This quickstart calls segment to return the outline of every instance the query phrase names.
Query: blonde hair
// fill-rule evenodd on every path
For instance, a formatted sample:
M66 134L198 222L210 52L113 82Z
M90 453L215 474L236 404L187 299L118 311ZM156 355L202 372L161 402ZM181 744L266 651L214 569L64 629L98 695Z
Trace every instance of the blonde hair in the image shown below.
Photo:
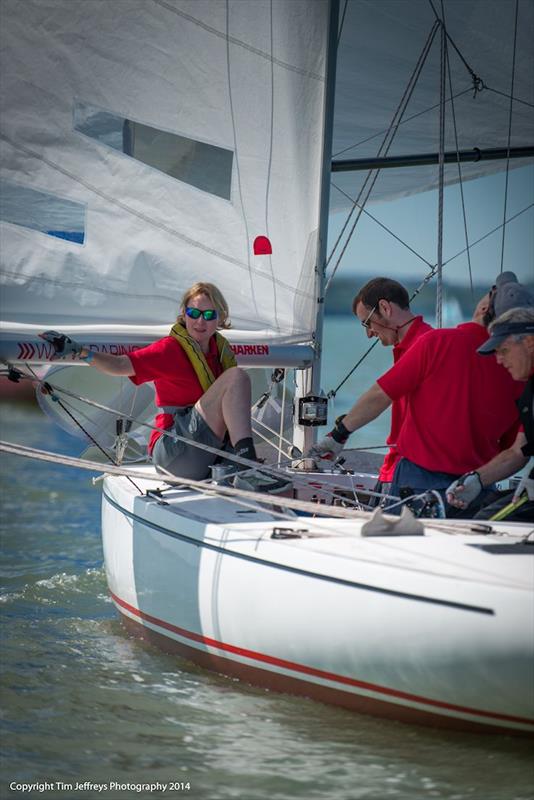
M208 297L213 306L217 311L217 327L223 329L227 329L231 327L229 319L229 310L227 302L219 289L214 284L206 282L197 282L186 291L183 296L181 301L180 310L177 321L185 326L185 309L193 298L199 295L204 295Z

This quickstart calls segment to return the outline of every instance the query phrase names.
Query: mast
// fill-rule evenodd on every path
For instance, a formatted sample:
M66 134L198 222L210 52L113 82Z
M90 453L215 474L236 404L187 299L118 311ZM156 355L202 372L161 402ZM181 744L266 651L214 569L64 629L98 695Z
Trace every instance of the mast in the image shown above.
M316 263L316 284L317 304L315 324L315 357L310 369L296 371L296 400L307 395L318 396L320 391L322 343L323 336L325 279L326 266L332 151L334 105L337 55L339 6L339 0L329 0L329 11L324 109L323 148L322 158L318 237ZM314 441L316 427L308 427L294 424L294 443L304 453Z

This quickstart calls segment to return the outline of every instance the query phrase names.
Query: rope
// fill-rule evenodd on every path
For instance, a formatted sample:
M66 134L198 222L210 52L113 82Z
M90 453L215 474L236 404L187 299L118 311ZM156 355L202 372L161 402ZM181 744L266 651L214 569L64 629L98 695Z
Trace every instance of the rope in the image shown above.
M220 457L227 461L232 461L247 468L240 473L244 476L250 471L259 469L263 472L278 478L288 479L287 472L273 466L241 457L233 453L198 442L179 435L173 431L161 428L128 415L122 415L124 417L139 425L172 437L175 440L179 440ZM76 394L69 390L58 387L48 382L39 381L40 385L44 383L55 391L61 392L70 397L110 413L117 415L117 410ZM292 482L302 488L310 486L308 480L292 474ZM345 497L332 490L325 488L324 492L332 501L337 499L345 501ZM21 373L21 377L30 378L30 376ZM184 483L184 479L178 478L178 483ZM111 458L106 454L110 461L116 466ZM98 469L102 469L101 463Z
M352 375L355 371L367 357L373 349L378 343L378 339L376 339L351 370L336 388L328 392L327 397L329 399L334 398L339 390Z
M428 0L430 6L437 20L443 23L444 30L446 38L454 49L470 75L472 80L474 92L474 96L485 87L482 80L474 71L470 66L450 35L447 33L445 26L445 21L443 5L443 0L441 0L442 17L441 20L433 4L432 0Z
M395 112L390 125L379 148L377 156L381 157L387 154L393 142L401 121L412 95L431 47L434 37L439 26L439 22L435 22L429 34ZM348 216L326 262L326 267L330 262L342 239L357 206L359 211L338 257L333 270L325 286L325 294L327 293L362 213L360 206L365 206L380 173L380 169L369 171L359 192L357 199ZM363 195L363 202L360 202Z
M516 97L512 93L511 95L507 93L501 91L490 86L484 86L485 90L489 91L502 96L512 101L526 106L530 108L534 108L534 104L521 98Z
M517 41L518 13L518 4L519 0L516 0L515 11L514 33L511 82L510 99L508 127L507 150L508 151L506 164L505 179L505 185L502 232L500 273L502 274L504 267L504 255L506 227L504 221L506 217L508 194L509 179L510 149L513 111L513 96L515 77L516 47Z
M342 33L349 0L345 0L345 3L343 11L341 18L338 32L337 47L339 48Z
M534 203L531 203L515 214L510 217L503 223L495 227L471 244L471 249L493 234L501 229L505 225L509 225L511 221L512 221L530 209L534 207ZM445 266L466 252L466 248L464 248L443 263Z
M333 159L337 159L341 155L381 136L387 131L383 128L382 130L370 135L363 139L348 146L337 152L332 154ZM439 102L405 118L400 122L399 127L400 127L438 108L439 108ZM454 99L462 97L465 94L471 91L471 87L470 87L461 91L456 95L455 94Z
M443 213L444 191L444 161L445 139L445 84L447 53L447 43L442 0L441 44L440 53L440 98L439 121L439 149L438 172L438 222L437 255L436 315L436 324L438 328L442 328L442 305L443 279L442 275L443 267Z
M433 264L425 258L394 232L378 219L370 212L362 206L361 209L365 215L369 217L376 224L384 230L403 246L411 252L414 256L422 261L428 266L432 268ZM356 205L359 205L352 197L334 182L332 181L332 186L349 200Z
M455 141L455 146L457 154L457 161L458 175L461 199L462 213L467 256L469 277L472 301L475 302L474 289L470 251L465 201L463 183L462 169L459 154L459 149L458 130L457 126L455 105L453 95L452 76L451 72L450 59L447 59L447 64L449 88L449 92L451 96L451 112Z
M307 501L258 493L226 486L173 476L169 474L164 477L165 482L177 487L185 487L199 491L204 494L221 495L229 499L242 497L251 501L284 506L289 508L313 513L322 516L327 516L345 519L366 520L370 517L368 513L335 506L325 506ZM0 440L0 451L13 455L80 468L93 472L102 472L102 464L77 458L49 452ZM156 481L164 479L156 474L153 478L138 470L111 465L106 467L105 472L110 475L128 477L143 480Z
M57 395L53 393L51 385L44 381L41 384L53 401L58 403L58 404L72 421L76 425L77 425L84 434L113 465L117 466L119 464L113 458L83 426L60 399ZM142 494L141 489L129 478L130 481L139 493Z
M466 252L468 248L472 249L493 234L502 228L502 224L500 224L466 247L462 249L448 259L444 261L442 267L446 266ZM327 396L329 399L335 396L339 390L366 358L377 343L377 340L368 349L337 387L337 388L328 392ZM410 304L415 298L431 280L436 273L436 265L434 265L418 287L413 292L410 298ZM527 211L534 207L534 203L531 203L512 216L507 219L503 224L509 225L515 219ZM388 231L396 238L396 236L377 220L374 220ZM419 256L424 262L430 265L422 256ZM369 212L365 212L373 219ZM403 244L402 240L398 240ZM410 246L406 245L411 250Z
M257 509L259 504L264 507L268 506L269 515L295 522L295 516L284 515L279 506L310 512L316 516L363 521L369 520L371 516L368 512L332 506L325 507L320 504L289 498L278 498L278 503L272 496L264 495L214 484L207 485L203 482L169 476L165 481L179 488L187 487L208 496L221 496L232 502L237 502L243 506L248 500L251 507ZM0 441L0 452L83 469L94 472L101 472L102 464L39 450L3 441ZM451 524L448 520L424 519L425 531L449 535L473 535L470 525L462 523ZM307 533L328 538L341 537L347 538L356 535L353 531L321 526L322 519L312 519L306 519ZM157 481L157 475L152 478L139 471L121 467L109 466L106 470L107 475L124 476L147 481ZM406 551L405 547L393 541L379 541L373 536L368 545L388 551L395 551L405 555ZM501 576L486 569L474 570L486 580L491 579L500 585L507 585ZM374 563L384 563L376 557L362 557L351 551L350 558L354 561ZM431 562L456 566L455 562L431 554L424 556ZM518 531L506 531L507 536L520 539L524 538L524 530ZM414 572L426 574L433 574L429 569L408 567ZM472 580L461 575L457 575L458 580ZM360 534L362 544L366 542L366 538Z

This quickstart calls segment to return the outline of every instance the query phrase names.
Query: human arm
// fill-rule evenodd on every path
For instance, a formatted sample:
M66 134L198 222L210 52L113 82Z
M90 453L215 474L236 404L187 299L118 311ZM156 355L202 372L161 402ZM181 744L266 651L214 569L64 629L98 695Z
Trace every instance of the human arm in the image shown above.
M311 458L320 458L330 460L337 458L343 449L351 433L357 430L376 418L390 405L392 401L376 382L369 390L362 395L346 415L338 418L333 429L313 446L306 455Z
M94 366L100 371L107 374L119 376L135 376L135 370L130 359L127 355L115 355L104 353L98 353L84 346L67 336L56 331L49 330L42 333L40 337L49 343L53 349L51 360L61 360L84 361Z
M135 370L128 355L118 355L96 352L83 347L79 358L88 362L90 366L93 366L101 372L111 375L118 376L127 376L125 377L135 376Z
M375 419L391 405L392 400L380 386L377 382L360 397L345 416L343 422L347 430L351 433L364 426Z
M511 447L498 453L493 459L476 470L463 476L452 483L447 489L447 501L452 505L458 508L466 508L480 494L481 490L495 482L511 476L526 465L528 458L524 456L521 448L526 444L526 438L524 433L520 431Z

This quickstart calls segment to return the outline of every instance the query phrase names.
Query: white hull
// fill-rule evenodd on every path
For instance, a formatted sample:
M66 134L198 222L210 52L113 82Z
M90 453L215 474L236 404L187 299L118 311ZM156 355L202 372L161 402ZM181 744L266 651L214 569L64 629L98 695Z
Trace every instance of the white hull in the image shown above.
M165 502L139 495L126 478L107 478L104 485L103 532L105 562L110 593L128 628L150 640L201 665L270 688L304 695L359 711L402 720L472 730L534 734L534 562L528 545L518 543L521 526L508 525L511 535L454 535L427 527L424 536L361 537L361 521L296 517L294 522L282 522L263 508L249 512L219 497L206 497L181 489L165 493ZM271 539L274 528L308 530L298 539Z

